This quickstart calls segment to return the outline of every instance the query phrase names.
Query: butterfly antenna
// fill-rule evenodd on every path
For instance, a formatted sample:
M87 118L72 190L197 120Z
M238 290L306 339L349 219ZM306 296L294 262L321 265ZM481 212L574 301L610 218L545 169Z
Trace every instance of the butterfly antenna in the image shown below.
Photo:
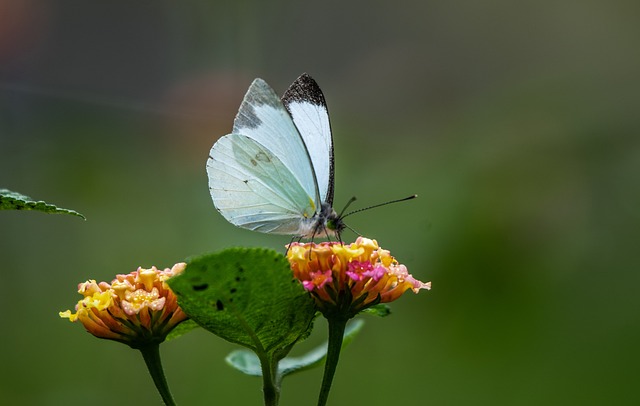
M343 215L346 210L351 204L357 200L358 199L354 196L350 198L350 199L346 204L338 216L338 218L342 218L346 216L347 215L343 216Z
M371 209L387 205L389 204L401 202L413 199L417 197L417 194L416 194L400 199L389 201L371 206L355 210L348 213L343 216L341 212L340 218L344 218L353 214ZM355 197L351 199L347 205L348 206L351 202L355 200Z

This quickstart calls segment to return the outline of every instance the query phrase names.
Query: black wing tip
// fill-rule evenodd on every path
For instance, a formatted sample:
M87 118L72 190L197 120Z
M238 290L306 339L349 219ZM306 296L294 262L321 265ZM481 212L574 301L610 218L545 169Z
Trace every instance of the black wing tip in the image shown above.
M314 85L317 86L317 84L316 82L308 73L304 72L294 81L294 83L299 82L305 83L309 83Z
M326 102L323 93L315 80L310 75L305 72L300 75L289 87L282 97L282 101L286 107L293 102L308 102L317 105L326 107Z

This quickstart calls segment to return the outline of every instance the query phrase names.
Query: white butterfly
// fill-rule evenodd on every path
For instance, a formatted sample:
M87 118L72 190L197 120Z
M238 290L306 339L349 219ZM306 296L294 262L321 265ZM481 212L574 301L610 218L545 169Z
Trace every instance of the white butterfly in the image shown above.
M280 99L263 79L255 79L247 91L234 122L232 133L221 137L212 147L207 164L210 191L215 207L230 223L243 228L266 233L283 234L306 238L321 236L339 236L345 225L332 207L334 187L334 162L332 137L328 113L324 96L317 84L308 74L302 74L288 89Z

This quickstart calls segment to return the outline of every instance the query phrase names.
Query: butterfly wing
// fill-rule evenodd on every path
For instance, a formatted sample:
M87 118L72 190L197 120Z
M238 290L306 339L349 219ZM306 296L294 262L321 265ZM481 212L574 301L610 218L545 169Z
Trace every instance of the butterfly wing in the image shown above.
M324 96L314 79L305 73L296 80L283 95L282 100L305 144L311 160L317 181L321 201L333 205L334 183L334 166L333 143L327 106Z
M270 150L252 138L239 134L229 134L219 139L212 148L207 164L210 192L216 208L232 224L255 231L278 234L299 235L307 233L304 220L313 217L316 211L313 200L283 161Z
M255 79L250 86L234 121L233 133L244 135L256 141L280 160L290 175L294 177L304 190L313 200L315 206L319 211L322 201L308 148L291 118L283 103L273 90L261 79Z

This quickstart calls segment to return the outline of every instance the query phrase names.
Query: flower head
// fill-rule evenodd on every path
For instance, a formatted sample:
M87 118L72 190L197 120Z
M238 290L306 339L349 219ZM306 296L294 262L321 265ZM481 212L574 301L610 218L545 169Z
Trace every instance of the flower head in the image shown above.
M430 289L431 283L424 283L412 277L405 266L401 264L386 250L379 247L376 240L359 237L355 242L348 245L339 242L309 243L304 244L294 243L289 245L287 253L294 275L313 296L319 308L326 316L328 312L336 312L352 317L360 311L375 304L389 302L397 299L405 292L410 289L417 293L422 289Z
M136 348L142 345L162 342L173 328L188 318L178 306L176 297L165 282L169 278L184 271L186 263L178 263L170 269L159 270L155 267L148 269L139 268L135 271L125 275L120 273L111 283L91 281L78 284L78 292L85 297L77 303L74 314L69 310L59 313L60 317L67 318L72 322L80 321L88 332L97 337L119 341Z

